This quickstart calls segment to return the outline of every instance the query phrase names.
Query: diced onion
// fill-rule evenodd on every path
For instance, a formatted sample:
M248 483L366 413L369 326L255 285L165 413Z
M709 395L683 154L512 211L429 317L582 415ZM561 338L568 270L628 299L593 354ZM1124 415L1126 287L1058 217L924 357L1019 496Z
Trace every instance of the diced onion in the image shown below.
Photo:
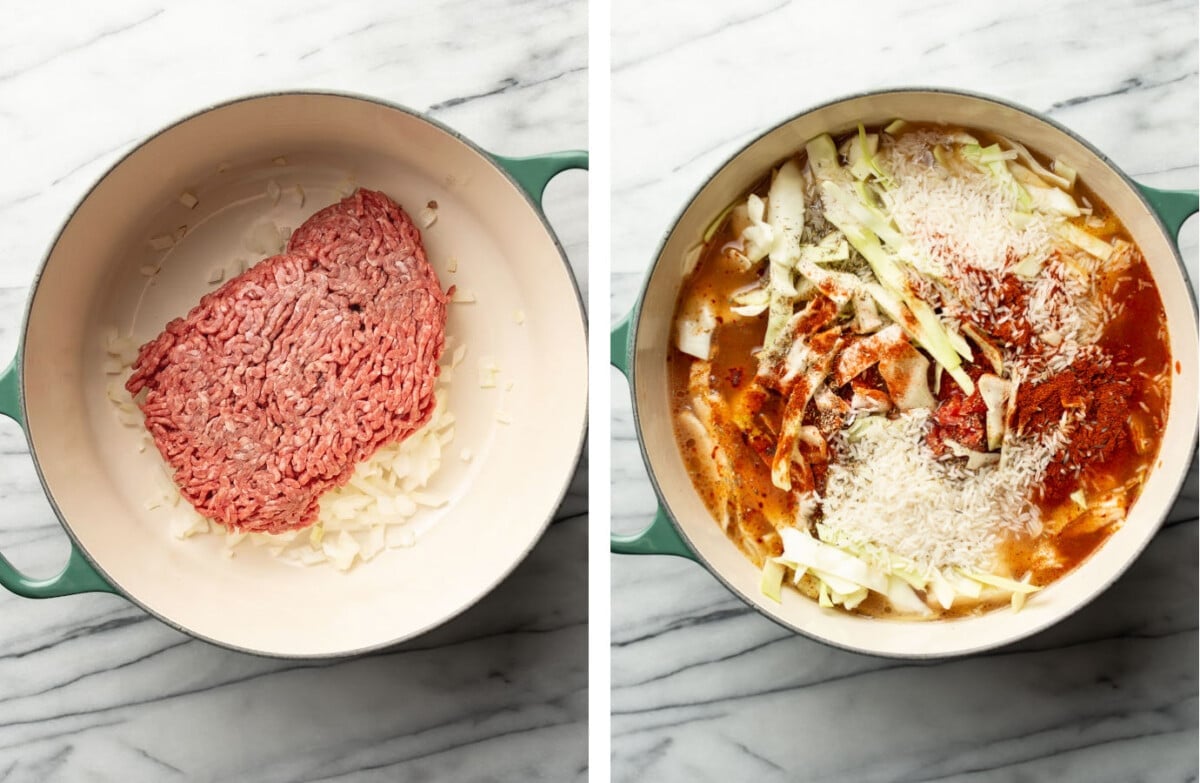
M273 222L264 220L257 223L251 229L244 242L246 249L262 255L274 255L282 249L284 244L279 226Z

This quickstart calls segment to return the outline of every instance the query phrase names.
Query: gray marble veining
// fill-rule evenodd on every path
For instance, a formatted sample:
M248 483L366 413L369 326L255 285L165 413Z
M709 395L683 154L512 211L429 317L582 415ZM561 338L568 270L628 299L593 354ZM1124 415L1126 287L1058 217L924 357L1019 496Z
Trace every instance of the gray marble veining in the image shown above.
M586 464L581 466L555 524L521 567L495 592L452 623L398 648L351 661L309 664L235 654L189 639L114 596L91 595L36 602L0 593L0 780L16 783L48 781L579 780L587 778L587 711ZM0 268L0 356L13 354L29 284L46 248L69 210L103 171L143 137L199 107L248 93L291 88L333 89L373 95L428 112L491 151L519 155L587 146L586 4L553 0L407 3L248 2L40 3L9 10L0 29L0 129L6 175L0 179L0 231L5 249ZM67 541L41 493L19 429L0 420L0 551L31 573L48 574L62 566ZM586 293L586 175L572 171L550 184L546 209Z
M1197 779L1197 470L1196 463L1164 529L1130 571L1094 603L1054 629L984 656L933 664L892 661L838 651L792 634L751 611L698 565L672 558L613 557L613 780L620 781L802 780L807 781L1188 781ZM658 243L689 196L723 161L760 132L810 106L853 92L889 86L947 86L1000 95L1046 113L1086 137L1137 180L1162 187L1197 188L1197 8L1194 2L830 3L757 1L719 5L615 1L613 9L613 321L631 308ZM636 444L625 382L613 371L613 528L627 533L647 524L656 504ZM1197 237L1194 217L1181 236L1182 255L1196 281Z

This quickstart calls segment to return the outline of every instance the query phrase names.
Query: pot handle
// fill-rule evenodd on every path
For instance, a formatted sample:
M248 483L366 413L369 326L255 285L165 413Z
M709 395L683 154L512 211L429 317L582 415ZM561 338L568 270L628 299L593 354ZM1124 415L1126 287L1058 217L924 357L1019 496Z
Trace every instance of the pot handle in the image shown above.
M543 202L544 191L551 179L565 171L575 169L587 170L589 165L589 155L587 151L574 150L549 153L526 157L510 157L492 154L492 157L540 207Z
M26 576L10 563L4 556L0 554L0 585L18 595L28 598L46 598L90 592L119 592L103 578L73 542L66 565L58 575L47 579L36 579ZM14 421L24 429L24 424L20 402L19 365L19 353L0 375L0 413Z
M589 169L589 153L581 150L572 150L525 157L511 157L492 155L495 161L510 174L523 189L540 205L545 188L551 179L566 170L579 169Z
M1200 211L1200 193L1196 190L1169 190L1156 188L1137 183L1137 185L1152 208L1156 212L1171 236L1177 243L1180 230L1184 222L1193 214Z
M610 534L610 551L614 553L634 555L652 554L677 556L696 561L696 556L682 537L664 508L660 505L651 523L639 533L628 535ZM631 348L630 341L630 323L636 312L631 312L614 327L610 334L610 363L628 379L630 375Z

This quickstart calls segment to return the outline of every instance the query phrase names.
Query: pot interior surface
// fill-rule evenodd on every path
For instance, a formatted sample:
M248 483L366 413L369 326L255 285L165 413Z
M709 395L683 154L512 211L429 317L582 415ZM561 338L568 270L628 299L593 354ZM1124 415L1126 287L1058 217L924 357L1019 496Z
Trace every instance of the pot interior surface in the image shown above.
M878 654L906 657L948 656L986 649L1027 636L1068 615L1104 589L1133 561L1157 530L1187 470L1197 424L1197 350L1194 306L1173 245L1131 185L1087 145L1052 125L1015 108L979 97L934 91L898 91L857 96L808 112L765 134L724 165L696 195L666 238L647 283L635 322L634 403L643 450L658 493L694 551L727 586L765 614L794 629L837 646ZM686 272L685 259L712 220L772 168L822 132L837 135L857 126L886 123L896 118L968 126L1000 133L1050 157L1060 155L1077 166L1080 178L1110 205L1145 254L1163 300L1175 364L1168 422L1156 467L1123 526L1086 563L1034 596L1020 613L1003 610L964 619L924 622L869 619L827 609L791 590L785 590L782 605L761 596L759 572L723 534L694 488L674 438L666 362L675 302Z
M505 576L536 542L566 489L580 448L586 415L586 337L577 291L554 239L525 195L481 153L452 134L405 111L345 95L289 94L243 100L201 113L155 136L107 174L77 209L47 259L33 298L25 336L22 371L27 429L48 492L71 533L108 578L135 601L175 625L218 643L270 654L313 656L342 654L396 642L436 625L475 602ZM138 452L144 428L122 426L106 396L103 332L111 326L142 344L218 286L208 282L213 269L240 257L253 263L265 254L247 251L246 237L260 220L294 228L315 211L339 200L348 182L390 194L415 219L444 289L454 285L476 301L450 304L446 336L468 350L448 387L456 432L427 491L449 499L445 506L418 511L417 524L427 530L411 548L393 548L343 574L328 564L299 568L271 558L266 549L240 545L232 558L223 555L223 536L205 535L178 541L169 531L170 508L146 508L165 467L154 446ZM186 224L186 237L163 253L147 241ZM496 388L481 388L479 363L494 362L501 370ZM437 202L437 222L424 228L419 214L431 200ZM284 191L277 204L267 193L272 179ZM184 190L199 200L191 210L178 199ZM161 263L161 272L149 279L140 268Z

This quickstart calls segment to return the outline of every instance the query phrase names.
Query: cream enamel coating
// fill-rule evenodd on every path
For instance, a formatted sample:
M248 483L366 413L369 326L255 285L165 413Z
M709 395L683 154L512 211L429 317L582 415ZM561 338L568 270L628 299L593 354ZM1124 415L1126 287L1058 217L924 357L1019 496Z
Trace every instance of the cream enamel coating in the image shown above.
M477 149L421 117L369 100L329 94L283 94L249 99L208 110L160 133L112 170L78 207L47 259L30 308L21 367L28 433L47 491L74 538L107 577L135 601L176 626L219 643L262 653L293 656L330 656L364 650L411 637L453 616L485 594L523 558L549 522L569 479L581 446L586 414L586 335L578 295L553 237L522 190ZM214 287L205 283L212 267L237 257L252 258L242 244L247 228L264 215L291 227L338 197L335 189L351 173L361 186L384 190L416 219L429 200L437 200L438 222L422 231L428 254L443 284L475 293L477 302L450 305L447 333L469 350L450 387L457 429L431 490L451 498L433 528L412 549L391 549L345 575L327 567L297 568L272 560L265 551L242 545L233 560L222 556L217 535L179 542L170 535L162 511L143 508L161 460L153 448L137 453L139 431L120 426L106 398L100 334L108 324L128 330L145 279L138 268L157 257L146 238L188 223L189 235L168 254L138 313L134 336L140 345ZM477 361L492 356L503 370L500 389L479 389ZM271 178L285 187L278 207L264 193ZM286 193L290 185L301 184L307 197L301 208ZM177 201L185 188L200 199L191 211ZM470 463L458 458L464 445L474 452ZM496 421L500 408L511 415L511 425Z
M693 550L724 583L763 613L796 630L839 647L880 655L920 658L950 656L979 651L1020 639L1068 616L1098 594L1124 571L1156 533L1187 470L1197 429L1197 341L1194 308L1174 247L1155 217L1127 181L1085 145L1059 129L1017 109L979 97L933 91L897 91L853 97L804 114L761 137L723 166L691 201L667 237L645 288L634 326L633 392L640 439L658 494ZM786 589L782 605L761 596L759 573L718 528L692 485L672 433L666 358L672 313L685 271L683 260L713 218L771 168L817 134L849 131L858 123L885 123L895 118L963 125L999 132L1049 156L1062 155L1121 218L1145 254L1161 294L1169 326L1172 357L1182 362L1182 374L1174 374L1169 416L1158 464L1123 527L1082 566L1035 596L1021 612L997 611L980 617L950 621L912 622L867 619L821 608L814 602Z

